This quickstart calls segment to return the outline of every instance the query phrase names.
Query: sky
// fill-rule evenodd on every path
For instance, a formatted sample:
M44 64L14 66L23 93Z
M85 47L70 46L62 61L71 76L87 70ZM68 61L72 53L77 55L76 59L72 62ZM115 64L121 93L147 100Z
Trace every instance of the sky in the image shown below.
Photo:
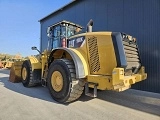
M38 21L42 18L48 15L58 9L62 7L72 1L73 0L0 0L0 53L11 54L13 55L20 54L25 57L30 55L34 55L39 53L36 51L32 51L31 48L33 46L37 46L37 48L40 48L40 24Z

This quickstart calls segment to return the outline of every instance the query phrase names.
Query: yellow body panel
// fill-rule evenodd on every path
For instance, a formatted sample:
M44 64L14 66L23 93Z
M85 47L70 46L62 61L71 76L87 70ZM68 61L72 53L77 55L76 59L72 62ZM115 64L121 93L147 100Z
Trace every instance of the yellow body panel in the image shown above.
M122 68L114 68L113 73L112 71L112 76L96 75L91 75L87 76L87 81L90 82L96 83L98 84L97 89L104 90L109 90L120 91L118 92L123 91L129 88L130 88L131 85L136 83L137 82L144 80L147 78L147 74L146 74L143 66L142 66L139 73L131 75L132 76L124 76L124 69ZM93 85L91 85L89 86L93 88Z
M90 33L87 33L74 36L75 38L78 37L85 36L85 40L83 44L82 42L83 45L77 48L72 48L72 50L78 51L77 55L81 58L82 56L84 60L83 61L86 65L84 66L88 66L84 68L88 70L84 70L87 71L88 71L88 75L98 74L105 75L111 75L112 71L112 68L115 68L117 64L116 65L116 61L114 49L111 36L111 32L94 32ZM89 54L90 52L89 47L88 40L93 38L94 36L93 42L95 38L96 40L97 38L98 53L100 66L100 70L97 72L92 72L91 68L92 66L91 62L92 58L96 57L96 54L94 54L95 51L92 52L94 53Z
M137 82L144 80L147 78L147 74L145 72L145 68L142 66L139 72L139 73L131 75L132 76L124 76L124 72L122 72L122 70L125 71L121 68L116 68L113 70L112 79L113 90L120 91L122 91L126 89L130 88L131 85L136 83Z
M29 56L28 58L29 58L32 68L32 72L34 69L41 69L42 66L41 65L40 61L38 60L39 59L33 56Z
M139 69L139 73L131 75L132 76L125 76L124 73L124 68L117 68L117 64L116 57L113 44L112 35L111 37L112 32L90 32L88 33L82 34L74 36L75 38L83 36L85 36L85 41L82 46L81 46L77 48L69 48L72 50L79 56L82 61L83 61L86 75L87 75L86 80L87 82L96 83L98 84L97 89L106 90L111 90L122 91L127 89L130 88L131 84L135 84L135 83L143 80L147 78L147 75L144 70L144 67L141 67L140 71ZM94 70L93 66L95 67L99 66L99 68L95 69ZM88 86L93 88L93 85L90 85Z
M123 81L124 78L124 69L122 68L114 68L112 74L112 85L115 85L120 83L122 79Z
M89 67L87 62L84 56L83 57L83 53L82 55L80 51L77 50L79 49L75 49L69 48L76 53L78 55L82 62L84 67L85 76L87 76L89 73Z
M48 61L48 56L50 55L50 51L46 51L46 50L42 53L41 58L41 70L42 68L41 73L41 78L45 77L46 79L47 75L47 72L45 72L45 73L44 75L44 71L46 71L47 71L48 67L47 61L48 63L47 59Z
M87 35L86 37L87 43L89 43L89 40L92 39L94 39L90 42L93 43L92 41L97 41L97 45L95 45L99 47L97 47L98 53L99 54L95 54L95 50L93 50L93 53L88 50L90 50L89 47L90 47L89 44L87 44L88 51L88 55L90 67L91 68L92 66L91 61L93 57L93 59L97 56L100 56L98 57L99 59L100 69L97 71L92 71L91 69L91 74L96 74L107 75L111 75L112 71L112 68L116 67L116 61L114 49L111 36L111 32L91 32L93 33L89 33L85 34ZM95 61L97 60L93 60L93 63Z
M111 90L112 88L111 80L111 76L97 75L88 75L87 77L87 81L93 83L97 83L98 84L97 89L104 90ZM89 85L89 87L93 88L94 86L93 85Z

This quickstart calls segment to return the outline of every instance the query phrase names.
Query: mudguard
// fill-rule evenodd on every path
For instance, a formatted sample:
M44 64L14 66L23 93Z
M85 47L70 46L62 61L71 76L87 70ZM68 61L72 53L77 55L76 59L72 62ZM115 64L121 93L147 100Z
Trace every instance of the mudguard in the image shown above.
M88 66L85 59L84 58L81 53L77 50L69 48L56 48L58 49L54 49L50 55L49 60L50 61L51 61L53 54L58 50L63 50L70 54L70 55L72 58L74 62L76 71L76 78L85 78L88 74Z
M41 68L42 66L39 60L37 60L39 59L34 56L29 56L28 58L30 62L32 67L32 71L35 69L43 69Z

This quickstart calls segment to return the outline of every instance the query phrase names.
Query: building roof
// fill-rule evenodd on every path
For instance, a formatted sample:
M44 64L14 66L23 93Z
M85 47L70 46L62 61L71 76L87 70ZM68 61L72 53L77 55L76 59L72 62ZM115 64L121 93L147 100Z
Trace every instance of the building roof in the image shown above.
M70 5L79 0L72 0L71 2L67 4L55 11L46 16L39 20L40 23L42 21L54 14L60 11L61 11Z

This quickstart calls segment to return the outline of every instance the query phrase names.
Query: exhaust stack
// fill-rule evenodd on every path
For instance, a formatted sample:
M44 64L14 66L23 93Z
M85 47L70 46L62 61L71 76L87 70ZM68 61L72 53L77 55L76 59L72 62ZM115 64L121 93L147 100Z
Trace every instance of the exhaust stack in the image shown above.
M87 27L87 32L92 32L93 20L92 19L88 22Z

